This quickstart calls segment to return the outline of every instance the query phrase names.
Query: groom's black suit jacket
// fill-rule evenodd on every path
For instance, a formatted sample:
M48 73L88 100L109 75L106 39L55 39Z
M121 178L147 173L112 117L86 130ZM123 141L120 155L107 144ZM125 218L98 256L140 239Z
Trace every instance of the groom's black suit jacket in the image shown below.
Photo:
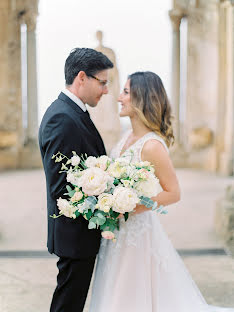
M72 151L76 151L77 155L86 154L89 156L98 156L106 154L105 148L102 140L98 132L90 118L88 112L84 112L79 106L63 93L60 93L59 97L48 108L42 120L39 131L39 142L44 169L46 177L47 193L48 227L48 239L47 244L49 252L55 254L60 257L77 258L84 258L96 255L99 248L101 235L99 230L89 230L87 221L81 216L76 219L73 219L63 216L56 219L51 218L50 215L59 214L57 206L57 199L60 197L66 198L62 195L66 192L66 173L59 173L61 167L61 163L57 163L50 158L59 151L70 158L72 155Z

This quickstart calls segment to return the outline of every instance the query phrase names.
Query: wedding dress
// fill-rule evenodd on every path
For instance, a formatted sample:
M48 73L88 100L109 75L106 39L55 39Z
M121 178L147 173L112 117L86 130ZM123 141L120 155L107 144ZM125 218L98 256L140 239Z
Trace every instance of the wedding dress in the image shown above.
M156 211L149 211L129 217L128 221L120 220L120 230L116 232L116 243L102 238L100 250L98 256L92 292L90 308L89 312L228 312L226 311L234 312L234 309L216 307L208 305L205 301L181 259L169 240L160 223ZM146 141L153 139L160 141L167 151L168 149L163 139L159 136L152 132L149 132L126 150L122 156L131 157L133 161L140 161L142 149ZM118 158L129 134L128 132L111 152L111 157Z

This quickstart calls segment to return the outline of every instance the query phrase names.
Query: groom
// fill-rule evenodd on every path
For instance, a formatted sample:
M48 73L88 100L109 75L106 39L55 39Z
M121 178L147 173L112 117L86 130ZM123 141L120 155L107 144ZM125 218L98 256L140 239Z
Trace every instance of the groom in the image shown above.
M76 151L77 155L86 154L89 156L98 156L106 154L104 144L87 111L85 104L95 108L103 94L107 94L108 70L113 67L112 62L103 54L92 49L84 48L77 48L72 50L65 63L65 74L66 88L52 104L48 108L42 120L39 131L39 142L44 169L46 177L47 191L48 229L48 240L47 244L49 252L56 254L59 258L57 265L59 272L57 278L57 286L54 293L50 309L50 312L82 312L85 302L93 270L96 255L99 249L101 235L99 230L89 230L87 222L83 217L79 217L75 220L62 216L56 219L49 217L54 214L58 215L59 212L55 201L66 192L66 173L59 173L62 163L56 163L50 158L59 151L68 157L72 157L72 151Z

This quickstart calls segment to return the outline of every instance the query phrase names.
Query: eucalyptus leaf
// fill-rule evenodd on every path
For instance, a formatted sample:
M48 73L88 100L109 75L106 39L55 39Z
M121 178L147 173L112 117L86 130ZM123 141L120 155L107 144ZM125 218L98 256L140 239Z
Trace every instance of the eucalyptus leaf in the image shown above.
M104 219L105 220L106 219L104 215L99 212L98 211L97 216L99 219Z
M77 209L75 212L76 217L79 217L80 215L80 213Z
M76 191L74 190L73 190L69 192L69 196L72 197L74 196L72 195L74 195Z
M157 201L156 203L155 201L152 208L152 210L156 210L158 205Z
M89 211L85 214L88 220L91 218L92 214L92 210L87 210Z
M97 218L97 224L100 226L106 223L106 219L104 216L104 219L100 218Z
M90 222L92 222L96 224L98 219L97 217L92 217L90 220Z
M96 224L92 222L89 222L88 227L88 229L96 229Z
M66 188L68 192L73 191L71 187L68 185L66 185Z
M124 216L125 222L128 220L129 214L127 211L125 214L124 212Z

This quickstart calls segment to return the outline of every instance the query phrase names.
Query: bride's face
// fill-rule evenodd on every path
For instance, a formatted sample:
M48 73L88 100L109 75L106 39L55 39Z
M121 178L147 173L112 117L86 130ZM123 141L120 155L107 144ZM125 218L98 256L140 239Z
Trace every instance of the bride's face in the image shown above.
M133 116L135 113L133 107L131 103L130 92L130 79L128 79L124 87L123 91L120 95L118 99L118 100L121 104L121 106L120 117L124 117L126 116L133 117Z

